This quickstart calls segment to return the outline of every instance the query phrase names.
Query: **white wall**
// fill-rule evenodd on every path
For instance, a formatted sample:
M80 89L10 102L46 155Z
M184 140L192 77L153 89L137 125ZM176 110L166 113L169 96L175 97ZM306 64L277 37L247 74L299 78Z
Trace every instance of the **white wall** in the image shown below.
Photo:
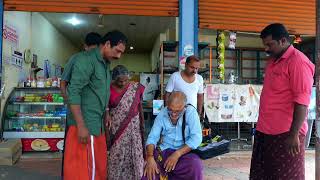
M52 64L60 65L64 65L68 60L72 54L77 52L80 50L72 44L71 44L69 40L67 39L51 24L39 13L32 13L32 39L31 44L32 48L32 52L38 55L38 66L43 68L44 60L48 59ZM55 75L53 71L51 71L51 75ZM53 65L50 67L54 68Z
M150 55L148 54L123 54L121 58L119 60L113 61L112 60L111 67L111 68L115 67L117 65L123 65L127 67L129 71L134 71L135 73L144 72L151 72L151 64Z
M31 47L31 14L27 12L4 12L4 24L10 24L10 25L15 27L19 36L19 41L17 49L21 52ZM3 63L2 70L3 70L2 77L2 83L6 85L6 89L4 93L4 98L1 102L2 106L3 106L6 99L13 87L16 87L19 80L19 75L23 72L29 72L30 68L24 66L22 70L12 65L7 64L6 62L13 52L11 46L7 41L3 40L3 60L2 65Z
M150 55L151 61L151 68L152 72L156 70L159 62L160 61L159 56L160 51L160 47L163 41L166 41L166 35L167 34L163 33L159 35L154 43L152 51Z
M63 65L71 55L79 50L69 41L60 33L56 29L56 28L47 21L42 15L38 13L6 11L4 14L4 24L8 24L12 26L17 30L19 43L18 44L17 50L23 53L27 49L31 49L32 53L38 54L38 66L43 68L43 63L45 59L49 59L51 64L58 64ZM6 59L10 58L12 53L12 45L5 40L3 40L3 63L2 83L4 83L6 87L4 95L4 99L1 100L2 109L7 98L12 89L18 85L19 79L25 76L28 76L30 72L31 64L27 64L23 63L23 67L21 68L15 66L10 64L6 63Z

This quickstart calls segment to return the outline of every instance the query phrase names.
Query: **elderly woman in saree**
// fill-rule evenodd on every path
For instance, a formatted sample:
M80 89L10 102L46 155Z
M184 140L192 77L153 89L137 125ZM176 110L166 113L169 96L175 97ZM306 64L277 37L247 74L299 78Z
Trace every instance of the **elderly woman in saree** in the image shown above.
M109 110L111 119L107 123L109 127L109 131L107 139L109 145L108 150L108 180L140 180L143 174L144 158L144 142L143 137L144 123L142 105L142 97L144 90L144 86L138 83L129 82L129 73L126 67L122 65L118 65L113 69L112 76L113 81L110 88L110 93Z

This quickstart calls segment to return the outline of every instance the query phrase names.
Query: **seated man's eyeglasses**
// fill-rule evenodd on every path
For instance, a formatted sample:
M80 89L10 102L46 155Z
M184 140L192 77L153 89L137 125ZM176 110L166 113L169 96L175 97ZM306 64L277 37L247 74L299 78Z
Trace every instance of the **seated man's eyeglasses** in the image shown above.
M171 110L169 107L168 109L168 113L170 117L178 117L176 116L180 117L185 111L185 108L184 108L180 110Z

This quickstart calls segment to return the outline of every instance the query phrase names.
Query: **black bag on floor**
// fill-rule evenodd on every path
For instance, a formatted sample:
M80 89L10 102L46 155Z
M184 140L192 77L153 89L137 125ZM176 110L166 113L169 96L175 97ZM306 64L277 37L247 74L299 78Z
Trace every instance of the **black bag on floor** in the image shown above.
M197 154L200 158L204 160L207 159L214 157L230 152L229 145L230 147L230 141L223 139L219 136L219 138L216 138L216 142L213 142L212 139L213 137L210 135L203 137L202 144L200 145L206 145L204 146L200 146L196 149L191 152ZM183 140L185 143L185 136L184 131L185 133L186 119L186 113L183 114L182 129L182 134Z
M222 140L218 142L212 142L207 144L207 145L203 147L199 147L196 149L192 151L197 154L200 158L204 160L207 159L215 157L226 153L230 152L229 145L230 147L230 141L226 140Z

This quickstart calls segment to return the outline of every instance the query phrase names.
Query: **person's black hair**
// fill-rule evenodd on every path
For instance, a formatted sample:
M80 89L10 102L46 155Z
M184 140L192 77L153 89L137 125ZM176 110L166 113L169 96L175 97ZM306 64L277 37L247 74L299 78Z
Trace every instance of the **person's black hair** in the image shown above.
M200 59L193 55L188 57L187 56L186 63L186 64L190 64L191 60L192 61L200 62Z
M285 38L289 41L290 41L289 34L287 30L283 24L278 23L274 23L267 26L261 31L260 38L263 39L271 35L273 40L277 40L277 41L283 38Z
M88 46L95 45L99 45L101 41L101 35L95 32L91 32L87 34L85 38L85 44Z
M117 46L117 45L121 43L125 45L126 45L128 40L126 36L121 32L117 30L114 30L107 33L107 34L103 36L101 43L104 44L108 41L110 42L111 47Z

